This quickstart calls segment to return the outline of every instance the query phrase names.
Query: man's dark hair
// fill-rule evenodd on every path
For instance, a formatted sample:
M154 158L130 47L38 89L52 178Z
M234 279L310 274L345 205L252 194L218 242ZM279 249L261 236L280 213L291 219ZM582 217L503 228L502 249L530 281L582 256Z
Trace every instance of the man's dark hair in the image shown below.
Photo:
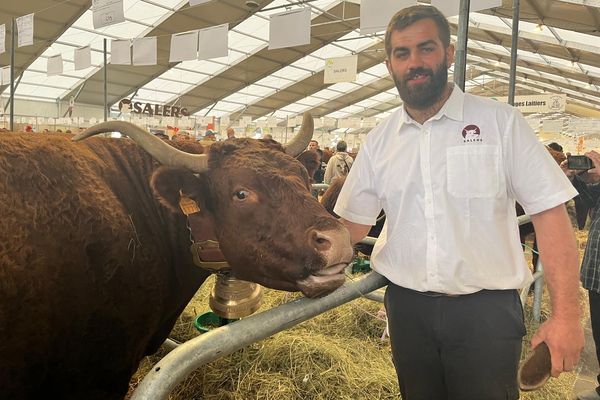
M446 18L436 7L425 5L417 5L405 8L397 12L392 18L387 28L385 36L385 47L388 59L391 55L391 36L394 31L400 31L417 22L424 19L432 19L437 25L439 37L445 48L448 48L450 41L450 28Z
M341 152L345 152L347 149L347 144L345 141L341 140L337 143L336 147L337 151Z
M555 142L553 142L547 145L547 146L552 149L559 152L563 152L563 147L559 144Z

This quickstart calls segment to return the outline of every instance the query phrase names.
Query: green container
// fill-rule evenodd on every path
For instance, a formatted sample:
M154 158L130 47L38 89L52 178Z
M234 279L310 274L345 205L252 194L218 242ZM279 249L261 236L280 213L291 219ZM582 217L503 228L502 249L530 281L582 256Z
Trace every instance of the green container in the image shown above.
M228 324L228 323L236 321L236 319L227 319L219 317L218 315L211 311L209 311L198 316L194 321L194 325L199 332L205 333L211 330Z

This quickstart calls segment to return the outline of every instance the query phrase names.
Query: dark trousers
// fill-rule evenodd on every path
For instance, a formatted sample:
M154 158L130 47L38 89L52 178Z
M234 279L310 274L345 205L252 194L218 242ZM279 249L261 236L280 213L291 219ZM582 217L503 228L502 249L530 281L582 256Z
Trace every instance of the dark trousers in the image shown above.
M391 341L393 359L403 400L515 400L520 397L516 378L525 328L521 303L516 290L485 290L472 294L453 297L433 294L427 295L389 283L385 296L385 302Z
M600 294L596 292L592 291L588 291L589 297L589 301L591 324L593 337L596 349L596 354L598 362L600 363ZM597 378L599 384L596 390L600 395L600 373Z

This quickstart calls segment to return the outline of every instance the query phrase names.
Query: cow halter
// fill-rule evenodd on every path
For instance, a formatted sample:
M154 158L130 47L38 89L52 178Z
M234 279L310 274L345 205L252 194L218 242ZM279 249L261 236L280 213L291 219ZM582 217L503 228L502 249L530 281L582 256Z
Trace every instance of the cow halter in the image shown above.
M197 203L193 200L182 195L179 202L180 208L187 218L187 224L190 231L190 238L192 242L190 249L192 253L194 264L204 269L214 272L222 272L229 269L229 265L226 261L220 249L219 242L213 236L214 228L214 224L211 218L206 218L202 213Z
M209 303L210 308L220 317L228 319L238 319L251 315L260 307L262 296L262 288L257 284L240 280L232 276L230 266L225 260L218 242L214 237L214 220L206 213L202 213L196 202L188 197L181 195L179 204L182 211L187 217L188 228L190 231L192 244L191 249L194 264L217 275L214 288L211 292Z

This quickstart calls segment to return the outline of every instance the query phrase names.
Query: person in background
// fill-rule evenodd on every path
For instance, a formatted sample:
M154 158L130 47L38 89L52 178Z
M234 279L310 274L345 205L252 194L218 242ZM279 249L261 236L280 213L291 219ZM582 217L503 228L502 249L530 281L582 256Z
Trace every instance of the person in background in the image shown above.
M584 339L581 318L578 273L578 252L573 230L564 203L575 196L577 192L519 112L509 105L464 93L455 85L448 83L448 69L454 60L454 47L450 42L450 27L444 15L433 6L417 5L400 10L390 21L385 35L386 65L404 104L368 134L342 188L334 210L350 231L352 243L356 243L366 235L382 209L388 217L372 253L371 267L389 279L385 300L394 363L403 400L515 400L519 398L517 374L525 328L518 290L532 282L532 275L526 264L518 235L515 200L522 205L534 224L553 310L531 339L532 348L545 341L551 353L551 375L556 376L577 366Z
M322 162L323 155L323 151L319 147L318 141L314 140L310 140L307 151L312 151L317 153L318 157L319 167L316 169L312 179L314 183L324 183L324 176L325 172L326 164Z
M230 127L226 129L227 139L225 140L235 139L235 130L231 127Z
M591 210L591 221L589 227L588 236L580 273L580 279L584 288L588 291L588 295L592 334L595 343L597 360L600 364L600 154L594 150L584 154L592 160L594 168L586 171L568 169L566 160L561 165L562 169L580 194L575 198L576 206L582 203L584 211L587 215L587 210ZM576 394L578 400L600 400L600 371L598 372L596 388Z
M327 164L325 171L323 183L330 184L335 179L342 176L346 176L349 172L353 164L353 160L346 151L347 149L347 145L345 141L341 140L336 144L336 152L330 159Z
M264 135L263 133L262 139L269 140L273 140L273 136L269 133L265 133Z

